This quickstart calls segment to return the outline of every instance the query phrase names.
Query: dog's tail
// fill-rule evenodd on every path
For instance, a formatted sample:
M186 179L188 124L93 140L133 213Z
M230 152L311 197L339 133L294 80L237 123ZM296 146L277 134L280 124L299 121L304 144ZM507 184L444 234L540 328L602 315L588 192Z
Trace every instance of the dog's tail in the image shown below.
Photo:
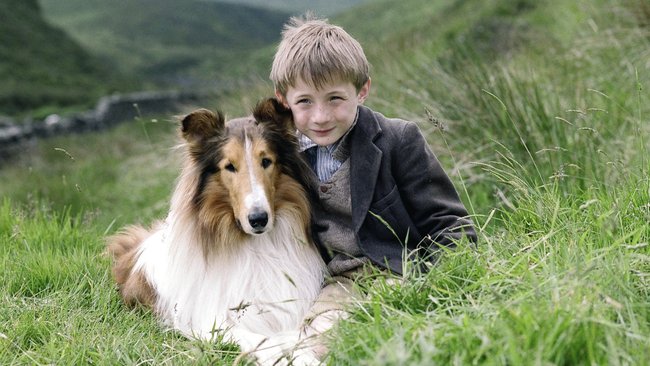
M124 301L129 305L133 306L137 304L153 307L156 299L155 292L144 276L142 272L134 272L133 269L137 259L138 249L141 243L151 235L151 232L140 226L128 226L118 233L107 238L107 250L113 259L113 265L112 272L118 286L119 291Z

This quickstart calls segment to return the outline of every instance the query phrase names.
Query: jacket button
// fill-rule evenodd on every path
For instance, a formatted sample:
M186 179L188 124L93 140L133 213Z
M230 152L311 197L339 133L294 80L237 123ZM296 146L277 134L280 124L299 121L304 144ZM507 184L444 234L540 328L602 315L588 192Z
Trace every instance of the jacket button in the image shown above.
M321 187L320 185L320 190L322 193L326 193L328 191L328 187L323 185Z

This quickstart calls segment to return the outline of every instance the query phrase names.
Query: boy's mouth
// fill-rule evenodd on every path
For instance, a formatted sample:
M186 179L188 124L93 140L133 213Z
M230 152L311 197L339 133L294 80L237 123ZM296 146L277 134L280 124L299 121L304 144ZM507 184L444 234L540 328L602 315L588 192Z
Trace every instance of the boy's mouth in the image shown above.
M335 129L333 128L329 128L331 129L321 130L312 130L315 135L320 136L325 136L327 135Z

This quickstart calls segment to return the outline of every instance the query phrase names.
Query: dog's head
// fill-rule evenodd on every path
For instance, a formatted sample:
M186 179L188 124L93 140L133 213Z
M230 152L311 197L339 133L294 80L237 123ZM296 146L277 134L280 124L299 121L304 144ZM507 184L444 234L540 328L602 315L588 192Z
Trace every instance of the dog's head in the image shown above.
M193 198L194 207L203 226L211 230L223 230L225 223L236 224L245 234L258 235L273 229L279 178L282 174L292 174L293 167L286 161L298 158L291 112L272 97L259 103L254 110L252 117L237 118L226 122L222 114L203 109L195 111L183 118L181 124L181 133L187 144L189 157L194 163L198 177Z

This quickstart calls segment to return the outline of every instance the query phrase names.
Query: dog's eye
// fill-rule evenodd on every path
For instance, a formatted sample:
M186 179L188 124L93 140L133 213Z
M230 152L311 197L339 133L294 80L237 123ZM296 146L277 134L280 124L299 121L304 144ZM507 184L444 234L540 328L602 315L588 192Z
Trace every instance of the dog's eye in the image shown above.
M235 166L231 163L227 164L224 168L230 172L236 172L236 170Z
M263 158L261 162L262 167L266 169L267 168L272 164L272 163L271 159L267 158Z

